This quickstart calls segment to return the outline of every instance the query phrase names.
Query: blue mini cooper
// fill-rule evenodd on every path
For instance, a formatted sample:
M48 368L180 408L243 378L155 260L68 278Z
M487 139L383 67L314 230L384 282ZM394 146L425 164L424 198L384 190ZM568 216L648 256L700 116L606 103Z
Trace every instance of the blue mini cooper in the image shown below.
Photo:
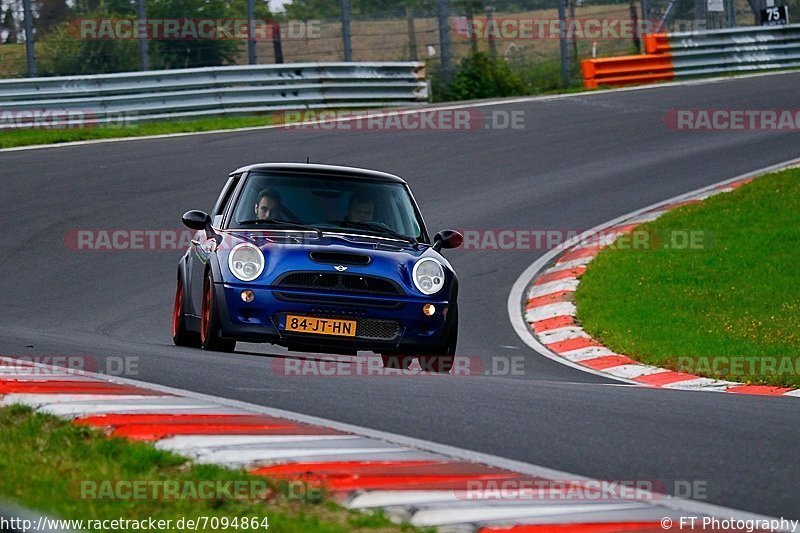
M292 350L354 355L359 350L380 353L386 366L407 368L416 357L424 370L451 371L458 335L458 280L451 266L439 251L460 246L464 238L457 231L441 231L431 241L416 203L406 182L395 175L370 170L326 165L278 163L251 165L232 172L211 213L191 210L183 215L183 224L198 232L179 264L171 334L175 344L226 352L233 351L237 341L274 343Z

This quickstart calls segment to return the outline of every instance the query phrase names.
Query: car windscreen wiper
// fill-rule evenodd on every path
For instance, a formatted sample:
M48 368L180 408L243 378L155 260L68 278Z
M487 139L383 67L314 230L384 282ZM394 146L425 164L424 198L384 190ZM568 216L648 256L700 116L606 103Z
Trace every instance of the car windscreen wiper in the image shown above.
M323 238L323 233L321 229L315 226L285 221L267 219L265 220L248 220L239 222L239 224L246 225L268 225L290 229L295 229L315 232L319 238Z
M364 229L379 233L396 239L415 244L419 244L417 240L402 234L391 229L380 223L370 222L337 221L336 224L346 228L353 228Z

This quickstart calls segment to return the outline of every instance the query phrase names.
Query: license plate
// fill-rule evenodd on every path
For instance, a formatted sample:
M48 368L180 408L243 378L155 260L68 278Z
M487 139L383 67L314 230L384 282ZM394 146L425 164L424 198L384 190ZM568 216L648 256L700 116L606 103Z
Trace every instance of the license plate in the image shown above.
M287 315L285 331L324 335L343 336L352 337L356 335L356 330L357 322L352 320L348 320L328 319L312 317L306 317L294 315Z

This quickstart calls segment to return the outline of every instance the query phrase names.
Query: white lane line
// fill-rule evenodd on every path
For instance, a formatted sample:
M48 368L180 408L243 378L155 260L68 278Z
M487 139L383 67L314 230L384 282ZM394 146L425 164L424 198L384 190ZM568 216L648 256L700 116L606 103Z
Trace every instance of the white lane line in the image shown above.
M94 415L121 414L160 414L217 415L250 414L246 411L226 408L200 403L180 405L158 404L146 403L125 405L121 404L113 405L102 405L82 403L74 404L56 404L39 406L38 410L55 416L70 417L76 417Z
M589 347L580 349L563 352L562 351L561 356L570 361L577 362L593 359L606 356L619 355L605 347Z
M27 372L21 372L11 373L7 372L5 373L0 373L0 382L12 381L23 382L61 382L65 381L91 383L99 383L97 380L83 376L78 376L67 374L60 375L42 374L38 374Z
M632 379L648 375L651 375L665 372L665 369L646 365L634 364L628 364L626 365L621 365L604 369L608 373L614 376L623 378Z
M549 304L544 306L531 308L525 312L525 320L530 323L560 316L575 316L577 312L575 305L570 302L561 302L554 304Z
M575 259L561 263L555 264L548 268L547 273L561 271L588 265L590 263L594 260L595 256L586 256L579 258Z
M132 404L138 401L145 401L160 398L171 398L171 396L131 395L87 394L51 394L29 393L12 393L4 395L0 401L1 405L22 404L35 408L45 405L58 404L64 404L74 402L100 402L110 400L124 400L128 401Z
M574 278L565 279L541 284L541 285L532 286L528 294L528 298L531 299L559 292L568 291L575 291L579 284L578 279Z
M355 509L363 509L394 506L419 506L436 502L453 502L465 500L468 496L467 491L441 490L399 490L395 491L369 491L361 493L357 493L344 503L347 507Z
M492 507L437 509L424 509L415 513L410 521L412 525L420 527L432 527L463 523L476 523L527 518L533 518L549 516L559 516L564 518L566 523L579 514L599 511L597 504L579 505L539 505L521 508L517 506L505 507ZM621 511L630 511L648 508L645 504L635 503L603 504L602 512Z
M738 385L737 383L701 377L664 385L660 388L665 388L683 390L704 390L708 391L715 390L724 390L732 386Z
M424 505L429 507L451 505L461 505L506 506L551 504L569 505L581 502L580 498L565 490L555 489L539 489L532 491L521 490L518 496L513 489L509 491L512 495L503 497L501 490L482 490L478 488L473 490L371 490L354 494L345 503L346 507L363 509L378 507L412 506L417 507ZM642 504L633 500L626 500L619 498L611 498L606 500L597 500L588 502L599 505L621 502ZM497 482L498 486L504 484L502 480ZM495 481L486 481L485 484L491 484ZM653 508L647 505L642 506L646 508Z
M163 439L155 443L156 448L179 452L183 452L198 449L209 451L221 448L226 448L284 443L300 444L305 443L315 443L321 441L343 441L361 438L356 435L221 435L217 436L207 435L194 435L190 436L176 436Z
M546 331L538 334L540 340L545 344L549 344L577 338L591 338L582 328L574 326L569 326Z
M217 464L236 467L253 466L278 462L295 462L301 459L330 462L336 462L346 460L364 461L381 460L387 457L391 460L414 460L424 455L420 454L411 454L407 448L391 448L377 447L375 448L351 449L298 449L294 448L284 449L226 450L200 454L189 453L198 463L209 464ZM414 459L407 459L410 454Z

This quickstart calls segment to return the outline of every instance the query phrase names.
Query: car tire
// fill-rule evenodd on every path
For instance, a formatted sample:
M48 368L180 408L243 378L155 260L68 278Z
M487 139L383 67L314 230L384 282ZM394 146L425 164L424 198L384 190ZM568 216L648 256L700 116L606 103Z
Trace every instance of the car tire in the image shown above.
M420 355L418 358L421 370L438 373L450 373L454 365L458 336L458 308L456 304L451 311L451 321L445 342L440 346L432 350L429 355Z
M224 339L220 338L220 325L218 304L216 300L213 281L211 272L209 271L204 278L203 295L201 314L201 345L204 350L222 352L233 352L236 345L236 341Z
M182 276L178 272L176 292L173 306L172 325L172 335L173 343L177 346L198 348L201 344L200 335L195 332L189 331L186 325L185 304L184 306L185 291Z

